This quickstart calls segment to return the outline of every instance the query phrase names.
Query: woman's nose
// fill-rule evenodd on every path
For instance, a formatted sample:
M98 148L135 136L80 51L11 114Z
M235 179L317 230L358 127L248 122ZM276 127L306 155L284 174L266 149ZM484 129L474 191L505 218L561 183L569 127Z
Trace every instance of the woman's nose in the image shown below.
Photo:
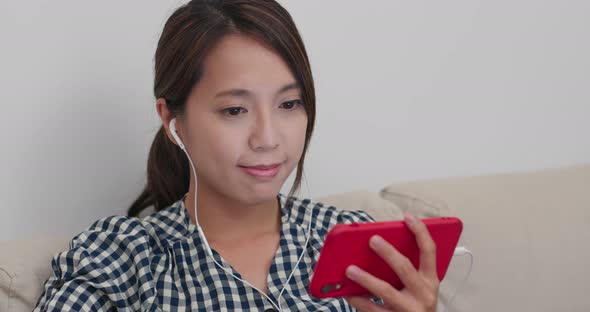
M256 118L253 122L249 143L251 149L257 151L262 151L276 149L279 145L279 139L278 130L275 125L276 123L273 119L272 112L259 112Z

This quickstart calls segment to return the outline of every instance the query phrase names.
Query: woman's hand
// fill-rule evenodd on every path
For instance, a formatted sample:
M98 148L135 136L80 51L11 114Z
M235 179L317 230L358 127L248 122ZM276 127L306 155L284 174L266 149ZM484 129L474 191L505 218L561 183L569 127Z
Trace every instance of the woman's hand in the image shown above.
M353 265L349 266L346 271L346 276L372 293L373 297L377 297L384 301L384 307L371 301L368 296L354 296L345 298L350 305L363 312L380 311L413 312L436 312L437 301L440 282L438 278L436 266L436 246L423 222L409 213L405 213L405 222L415 235L420 252L420 267L417 271L410 260L399 252L390 244L378 236L373 236L370 240L370 247L389 264L406 287L400 291L396 289L387 282L377 278L372 275Z

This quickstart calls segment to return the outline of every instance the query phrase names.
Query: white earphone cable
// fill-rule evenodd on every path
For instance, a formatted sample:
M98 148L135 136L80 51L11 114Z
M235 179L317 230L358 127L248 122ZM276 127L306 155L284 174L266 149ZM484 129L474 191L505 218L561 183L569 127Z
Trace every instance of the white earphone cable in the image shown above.
M474 256L472 252L468 249L463 246L459 246L455 249L454 254L454 256L459 256L468 255L470 261L468 271L460 285L458 285L453 294L446 305L442 307L442 311L440 312L444 312L448 311L447 305L450 308L453 302L453 301L459 292L459 290L463 288L465 285L471 274L473 266L474 260Z

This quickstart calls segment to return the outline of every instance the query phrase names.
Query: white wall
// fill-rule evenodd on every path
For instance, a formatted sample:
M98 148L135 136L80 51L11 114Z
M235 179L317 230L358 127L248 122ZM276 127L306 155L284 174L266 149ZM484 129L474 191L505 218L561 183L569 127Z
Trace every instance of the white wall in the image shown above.
M314 197L358 188L376 190L392 182L427 178L528 170L590 162L590 39L588 35L590 2L563 0L478 1L472 0L426 1L314 1L291 0L282 2L294 16L308 48L316 79L318 106L316 130L309 154L303 195ZM182 1L32 1L0 2L0 90L2 94L0 205L0 239L54 235L72 236L97 219L112 214L122 214L144 184L148 148L159 125L152 94L153 54L165 19Z

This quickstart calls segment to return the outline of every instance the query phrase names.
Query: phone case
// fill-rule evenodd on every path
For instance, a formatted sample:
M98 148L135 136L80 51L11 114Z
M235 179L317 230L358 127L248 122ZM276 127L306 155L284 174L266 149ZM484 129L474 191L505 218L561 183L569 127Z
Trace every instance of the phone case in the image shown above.
M349 279L345 276L345 270L349 265L354 264L375 276L388 282L399 290L404 286L391 267L376 253L369 246L369 239L374 235L380 235L411 261L415 268L419 269L419 249L413 233L407 226L404 221L384 221L380 222L341 224L336 225L327 235L314 271L309 288L310 292L314 297L321 298L360 295L370 293L362 287ZM439 280L442 281L446 273L463 228L461 220L455 217L439 217L422 219L436 245L437 271Z

